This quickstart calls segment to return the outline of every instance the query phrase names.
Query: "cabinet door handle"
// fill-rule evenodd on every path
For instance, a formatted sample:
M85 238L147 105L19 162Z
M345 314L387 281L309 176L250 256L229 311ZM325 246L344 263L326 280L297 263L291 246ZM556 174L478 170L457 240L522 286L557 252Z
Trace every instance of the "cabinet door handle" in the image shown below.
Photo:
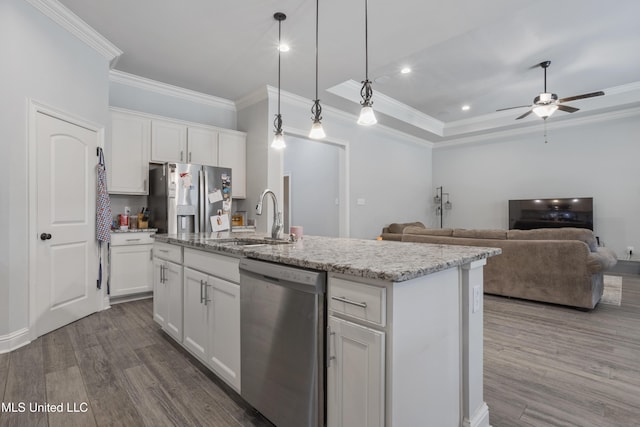
M204 285L204 281L202 280L200 280L200 303L202 304L204 302L203 291Z
M338 301L357 306L363 308L367 308L367 303L365 302L359 302L345 298L347 297L332 296L331 298L334 300Z
M164 276L163 278L164 270L164 265L161 264L160 267L160 283L164 283Z
M327 326L327 337L326 358L326 367L329 368L331 367L331 361L336 359L336 355L332 356L331 353L331 343L332 337L335 341L335 332L332 332L330 326ZM335 347L335 342L334 343L334 349Z
M184 153L182 149L180 152L180 161L183 161L183 155Z
M127 243L128 242L140 241L142 239L138 238L136 239L126 239Z
M162 249L158 249L159 252L168 253L169 253L169 250Z
M212 286L207 284L209 283L206 281L204 283L204 305L206 306L208 302L212 301L209 298L209 296L208 287Z
M192 158L192 152L189 152L188 155L188 162L191 162Z
M147 181L147 179L144 179L143 182L143 190L144 192L148 192Z

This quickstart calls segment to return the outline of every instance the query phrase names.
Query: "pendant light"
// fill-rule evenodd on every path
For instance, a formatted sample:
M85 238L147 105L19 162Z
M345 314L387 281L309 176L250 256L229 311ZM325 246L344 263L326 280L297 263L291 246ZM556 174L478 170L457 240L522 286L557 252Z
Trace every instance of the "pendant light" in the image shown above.
M309 134L309 138L314 139L322 139L326 137L321 121L322 119L321 115L322 109L318 95L318 42L319 0L316 0L316 44L315 48L316 58L315 98L311 111L313 115L312 119L313 123Z
M278 112L274 121L275 135L271 145L272 148L280 150L286 147L283 134L282 125L282 119L280 110L281 73L281 27L282 21L286 19L286 14L278 12L274 14L274 18L278 21L278 88Z
M361 103L362 107L357 123L360 125L368 126L378 123L373 110L371 98L372 94L371 82L368 77L368 0L365 0L365 80L361 83L363 83L361 90L361 96L363 100Z

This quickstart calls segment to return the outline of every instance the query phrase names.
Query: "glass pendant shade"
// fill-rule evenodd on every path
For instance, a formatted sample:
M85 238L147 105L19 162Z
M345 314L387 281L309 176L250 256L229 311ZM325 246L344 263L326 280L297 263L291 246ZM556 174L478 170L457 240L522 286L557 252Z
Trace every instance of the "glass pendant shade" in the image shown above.
M285 148L286 146L284 139L283 132L279 131L281 132L276 132L273 140L271 144L272 148L280 150Z
M361 110L360 115L358 119L357 124L365 126L376 124L377 122L374 111L372 107L368 105L364 105Z
M309 135L309 138L314 139L322 139L326 137L326 135L321 122L319 121L314 121L311 128Z
M539 105L533 108L533 112L539 117L545 119L551 116L558 108L559 107L555 104L549 104L545 105Z

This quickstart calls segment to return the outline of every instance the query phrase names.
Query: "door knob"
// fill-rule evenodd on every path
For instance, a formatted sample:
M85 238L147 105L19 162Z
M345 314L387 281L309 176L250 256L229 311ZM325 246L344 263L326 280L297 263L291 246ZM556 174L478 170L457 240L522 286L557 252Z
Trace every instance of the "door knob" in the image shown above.
M44 241L44 240L48 240L52 238L52 235L47 233L43 233L40 235L40 239Z

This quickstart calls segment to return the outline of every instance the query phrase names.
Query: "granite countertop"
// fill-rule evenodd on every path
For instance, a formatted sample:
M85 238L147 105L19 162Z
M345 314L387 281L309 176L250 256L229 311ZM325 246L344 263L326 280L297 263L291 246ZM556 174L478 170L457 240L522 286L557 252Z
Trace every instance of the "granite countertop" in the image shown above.
M307 236L295 243L267 244L256 246L233 245L234 239L263 239L266 235L257 233L248 234L244 233L221 232L178 235L156 234L156 241L182 245L182 246L236 255L310 269L339 273L358 277L395 282L401 282L500 254L502 249L494 248L418 243Z

